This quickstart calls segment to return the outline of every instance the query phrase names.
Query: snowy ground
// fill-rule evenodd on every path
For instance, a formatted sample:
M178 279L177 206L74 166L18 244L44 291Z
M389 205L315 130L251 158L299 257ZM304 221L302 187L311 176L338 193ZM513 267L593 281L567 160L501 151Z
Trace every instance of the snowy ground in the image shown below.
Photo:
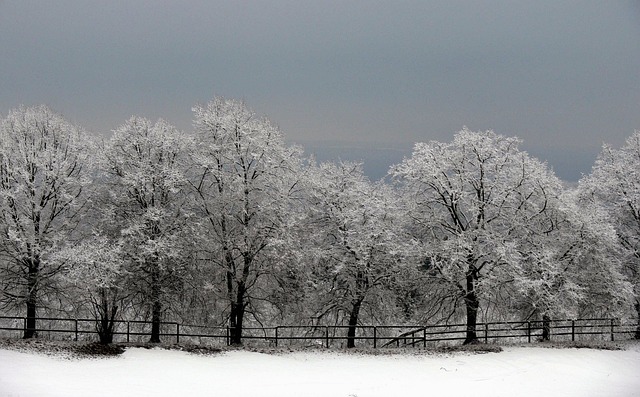
M131 348L119 357L84 359L73 359L0 349L0 396L24 397L39 396L155 396L253 396L341 396L348 397L395 396L560 396L640 396L640 344L630 344L626 350L561 349L534 347L507 347L500 353L473 354L466 352L407 355L357 355L323 351L267 354L244 351L229 351L216 355L205 356L170 350Z

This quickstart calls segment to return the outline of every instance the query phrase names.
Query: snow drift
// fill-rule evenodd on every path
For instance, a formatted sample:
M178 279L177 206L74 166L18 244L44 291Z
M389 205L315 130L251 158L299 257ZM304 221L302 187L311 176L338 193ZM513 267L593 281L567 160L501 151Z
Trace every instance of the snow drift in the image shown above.
M267 354L245 351L229 351L216 355L208 356L158 349L130 348L120 357L96 359L73 359L0 349L0 396L152 396L156 397L167 396L326 396L363 397L408 395L441 396L599 396L640 396L640 345L632 344L626 350L562 349L535 347L506 347L502 353L473 354L462 352L447 354L424 353L410 354L367 355L322 351Z

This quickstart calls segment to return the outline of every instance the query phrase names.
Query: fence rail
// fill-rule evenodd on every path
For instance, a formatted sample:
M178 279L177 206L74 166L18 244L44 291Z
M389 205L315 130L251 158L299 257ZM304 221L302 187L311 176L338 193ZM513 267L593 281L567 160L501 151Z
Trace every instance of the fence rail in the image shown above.
M479 323L476 328L477 339L486 343L506 339L520 343L529 343L541 339L543 328L547 327L551 340L560 341L611 340L630 339L635 336L637 324L626 323L615 319L602 318L598 319L552 320L545 324L541 321L495 322ZM466 339L466 324L438 325L396 325L357 326L354 340L359 347L432 347L438 344L459 342ZM242 339L244 344L268 346L294 346L345 347L349 338L347 334L349 326L295 326L287 325L271 327L244 327ZM230 344L231 328L183 324L175 322L162 322L160 336L164 342L189 343L218 346ZM97 340L96 319L70 319L45 317L37 319L36 331L39 337L50 339L84 340L88 341ZM113 342L145 342L151 334L151 321L125 321L115 321ZM20 337L28 325L25 317L0 316L0 335L7 337Z

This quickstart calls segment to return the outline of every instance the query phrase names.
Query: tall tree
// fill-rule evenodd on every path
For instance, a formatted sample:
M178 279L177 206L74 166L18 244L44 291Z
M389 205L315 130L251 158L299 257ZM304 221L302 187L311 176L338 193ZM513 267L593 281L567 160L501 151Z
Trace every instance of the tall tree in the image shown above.
M74 246L68 246L52 255L52 261L63 264L65 269L60 276L64 281L77 289L77 298L75 305L82 309L88 305L88 310L94 317L96 321L96 330L101 344L108 344L113 342L113 337L116 330L116 321L124 310L127 295L126 282L127 274L123 260L122 242L97 235Z
M492 131L473 132L465 128L456 134L452 143L429 142L416 144L412 156L391 170L392 175L399 180L409 197L414 234L424 242L427 265L433 278L446 287L452 294L454 308L462 301L466 314L467 333L465 343L474 342L477 338L476 328L482 299L493 300L497 292L512 279L513 264L521 263L524 250L520 246L520 237L532 234L538 235L550 232L556 227L546 214L555 204L561 192L560 182L546 166L518 149L519 140L498 135Z
M355 347L356 331L363 309L367 307L377 309L392 305L391 286L410 247L411 239L403 235L395 194L385 183L371 183L364 175L359 164L343 162L339 164L323 163L309 175L312 188L310 196L311 206L307 222L307 238L311 237L315 246L307 248L308 254L307 262L314 265L312 284L315 290L309 295L315 302L316 310L315 317L321 318L331 314L340 322L341 313L345 313L348 325L347 348Z
M37 309L42 302L43 295L51 297L55 291L54 276L60 272L61 266L49 262L49 256L68 240L72 239L85 205L84 188L88 184L91 166L90 157L90 146L83 130L72 124L45 106L21 107L10 112L0 125L0 198L2 238L0 242L0 259L2 263L1 302L13 304L26 304L27 323L24 338L35 337Z
M581 179L580 184L581 195L586 198L596 200L608 215L617 235L619 241L624 248L624 254L623 261L625 274L633 286L634 290L635 307L638 323L636 338L640 340L640 131L635 131L626 141L625 145L619 149L615 149L607 145L604 146L590 174Z
M297 185L296 178L300 164L299 149L285 145L282 132L266 118L257 116L242 102L217 97L205 106L194 107L194 123L197 135L197 150L194 155L193 191L198 204L198 212L202 219L203 235L205 242L201 257L215 275L220 275L224 281L223 294L227 303L227 315L233 344L241 344L245 315L249 309L255 314L255 304L266 296L264 280L272 275L285 262L278 259L286 253L281 243L292 214L291 200Z
M571 318L618 317L625 316L628 312L631 287L622 274L621 250L613 228L609 222L605 212L592 200L587 197L580 197L574 189L566 189L564 194L560 197L560 207L548 209L545 223L554 225L553 230L545 233L518 234L521 261L512 264L513 284L510 296L511 304L521 318L535 316L549 319L553 317Z
M163 120L158 120L155 124L146 118L132 117L115 131L103 152L102 167L105 174L102 179L110 198L104 209L105 221L108 228L120 230L120 239L127 270L131 276L128 280L129 285L150 313L152 322L150 342L160 342L160 325L168 293L179 287L185 264L182 254L183 235L189 216L186 190L186 154L192 150L191 139Z

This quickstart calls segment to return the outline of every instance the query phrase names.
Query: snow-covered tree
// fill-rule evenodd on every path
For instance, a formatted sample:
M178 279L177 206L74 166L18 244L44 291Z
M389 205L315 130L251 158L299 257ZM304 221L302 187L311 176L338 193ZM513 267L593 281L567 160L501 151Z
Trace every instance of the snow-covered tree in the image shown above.
M390 187L381 182L372 184L363 173L360 164L343 162L339 164L323 163L310 174L310 212L305 224L308 230L307 237L313 242L313 246L308 248L308 262L314 265L311 279L314 289L309 297L315 301L315 317L320 318L330 315L337 317L335 321L340 323L342 317L346 317L348 326L347 347L355 347L355 335L363 307L379 311L386 306L393 306L395 300L391 296L392 285L411 247L411 239L404 235L397 205L398 201Z
M52 298L55 291L54 278L62 268L49 261L49 256L72 238L85 207L84 189L88 183L91 170L90 147L85 132L45 106L19 108L11 111L0 123L0 200L1 218L0 262L2 266L0 278L1 302L15 304L26 304L27 323L24 337L29 338L35 335L37 309L46 297Z
M576 191L567 189L560 199L560 206L546 211L548 219L545 223L554 224L554 230L546 233L519 236L522 255L522 261L513 264L514 286L511 297L520 317L528 318L537 314L547 318L556 317L569 318L620 317L628 311L631 287L622 274L621 250L615 232L606 215L594 202L586 197L581 199Z
M640 339L640 131L635 131L627 140L624 146L617 150L605 144L592 170L591 174L584 177L580 182L580 192L583 197L597 201L608 215L617 235L618 239L624 250L624 255L622 259L625 273L628 279L632 283L634 290L635 307L639 325L636 332L636 338Z
M546 166L518 149L519 140L498 135L492 131L473 132L465 128L456 134L452 143L429 142L416 144L412 156L393 168L391 174L398 180L409 199L413 234L425 244L426 267L431 277L450 298L454 309L461 300L466 312L467 333L465 343L473 342L477 339L476 328L482 299L496 302L504 286L513 281L513 267L539 252L530 252L522 245L528 236L540 236L553 231L556 227L547 213L556 206L562 189L559 181ZM538 265L538 261L530 260L530 266Z
M64 280L78 290L78 300L76 304L81 306L88 303L90 311L96 320L96 329L101 343L105 344L112 343L116 322L124 308L124 301L128 293L125 286L127 274L123 259L122 242L114 241L102 236L94 236L76 246L66 247L52 255L52 261L63 264L65 270L61 275Z
M286 254L285 236L292 218L292 195L296 189L301 150L286 145L279 129L266 118L257 116L242 102L217 97L205 106L195 106L194 111L194 124L197 136L197 149L193 155L194 170L192 178L193 190L197 203L197 212L201 220L203 243L200 257L212 274L211 288L224 297L227 304L225 309L231 331L231 343L238 344L242 343L242 333L246 312L257 314L257 304L269 295L265 281L289 261L281 260Z
M191 139L163 120L158 120L155 124L145 118L133 117L113 132L113 136L104 149L101 159L104 175L101 180L108 198L103 209L105 228L120 231L119 241L128 274L128 286L142 302L150 313L152 322L151 342L160 342L160 324L168 293L178 288L185 270L185 262L182 249L186 240L183 234L190 215L187 205L186 156L192 150Z

